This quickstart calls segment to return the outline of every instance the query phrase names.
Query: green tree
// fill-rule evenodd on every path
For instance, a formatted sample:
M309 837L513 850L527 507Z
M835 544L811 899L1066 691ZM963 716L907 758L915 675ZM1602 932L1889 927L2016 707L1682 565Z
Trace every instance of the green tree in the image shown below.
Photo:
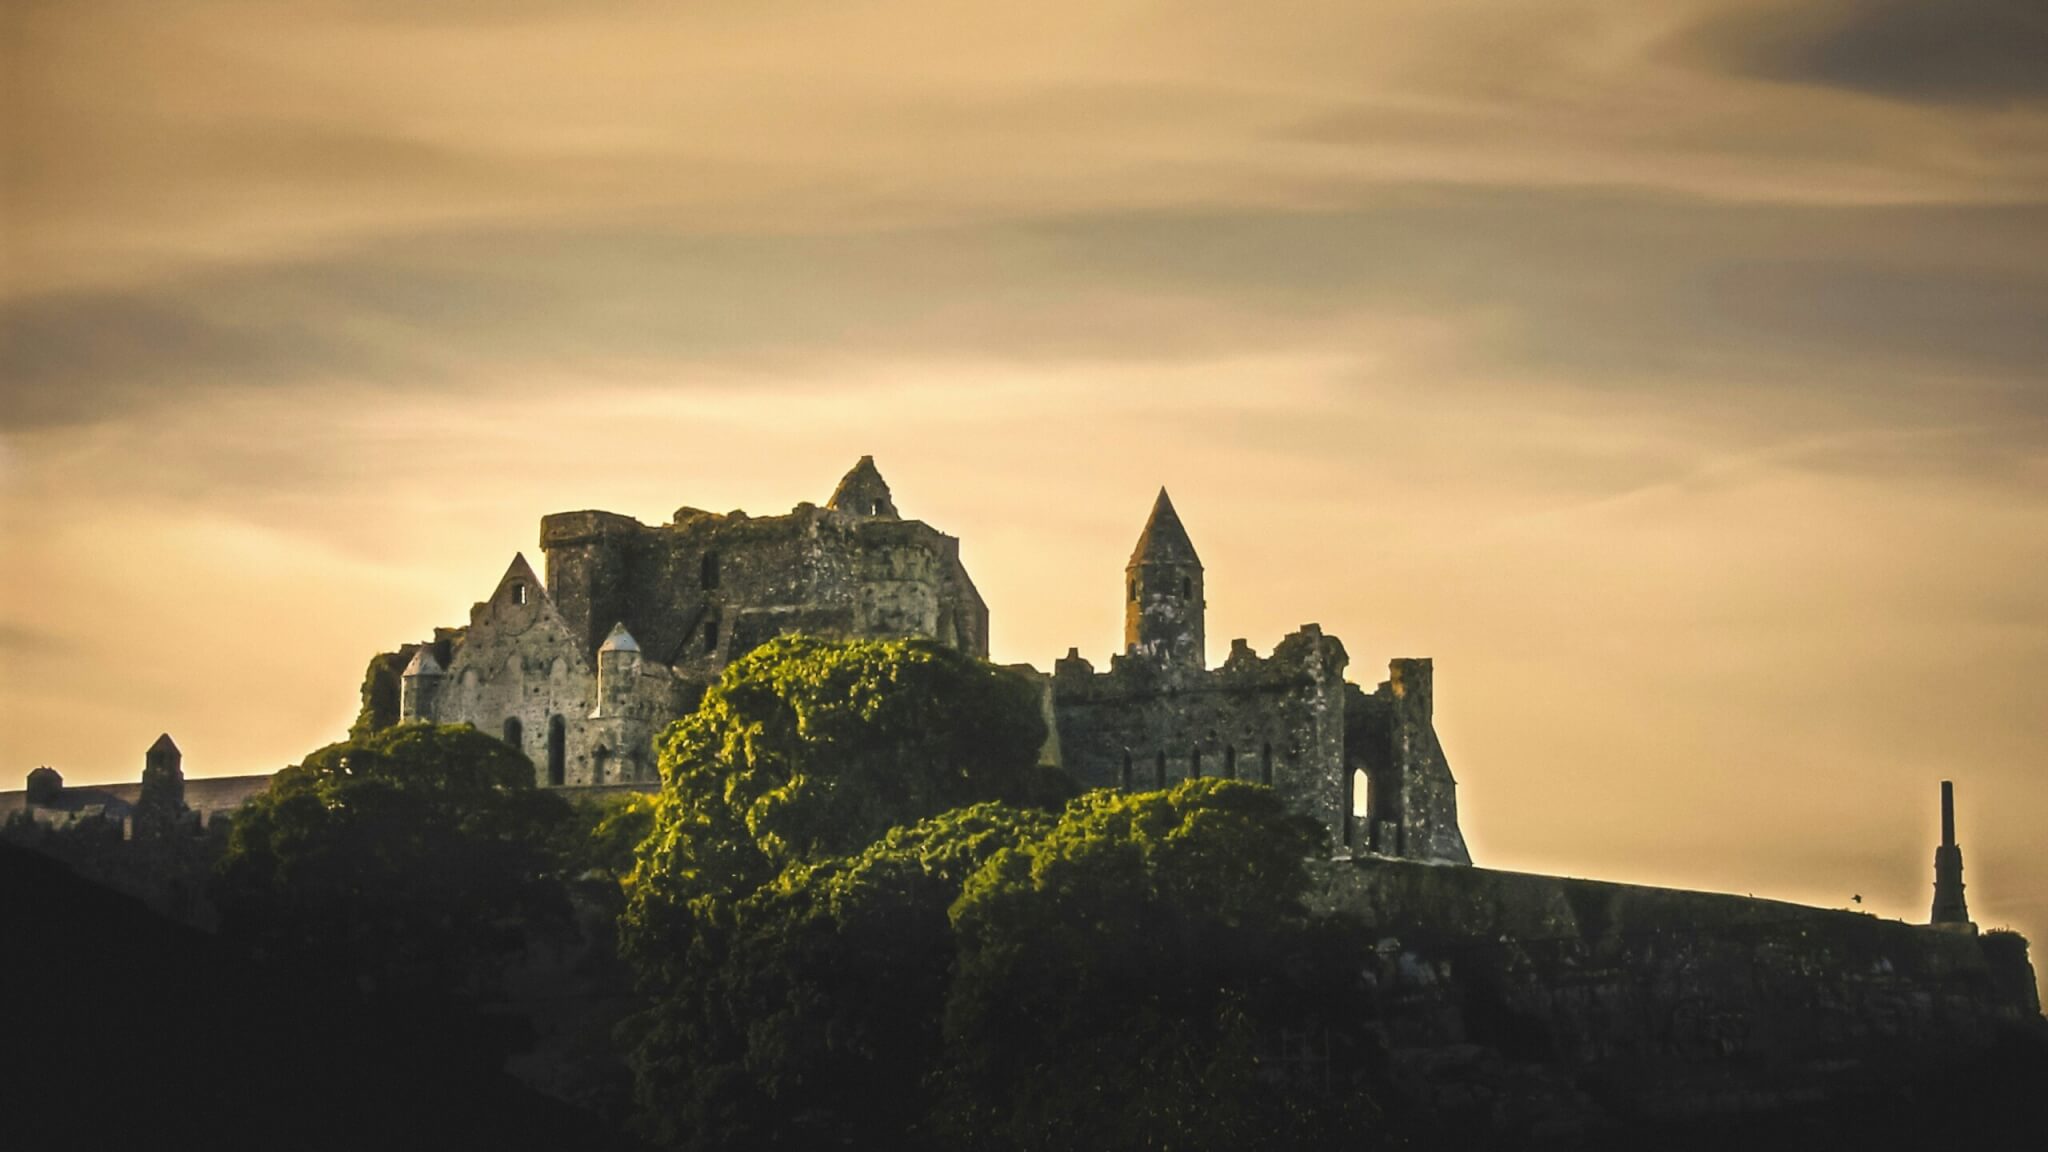
M694 713L669 729L659 758L664 784L636 875L625 933L626 950L658 988L674 984L673 966L706 910L691 908L695 901L734 902L794 865L862 852L892 829L965 805L992 800L1026 807L1058 804L1075 791L1068 776L1038 764L1046 733L1036 685L1026 678L925 640L832 640L796 635L779 638L731 665Z
M895 830L859 855L797 865L718 913L695 937L674 985L644 1019L635 1058L641 1104L657 1140L692 1147L913 1147L923 1142L934 1103L927 1080L942 1051L942 1022L954 954L948 911L968 877L989 857L1051 829L1051 814L983 803Z
M1068 777L1038 764L1046 734L1037 687L1029 680L928 641L831 640L791 635L735 661L693 714L670 729L661 754L663 788L633 876L621 941L655 1006L638 1021L636 1069L649 1126L670 1143L851 1138L905 1124L918 1113L918 1083L937 1044L951 950L946 910L972 866L1050 818L1015 809L1054 806L1074 793Z
M945 1130L953 1146L999 1148L1226 1148L1291 1146L1346 1124L1365 1054L1362 1038L1317 1031L1333 1019L1366 1019L1352 957L1360 945L1335 925L1312 923L1303 905L1307 859L1323 848L1323 833L1313 821L1287 813L1269 788L1204 778L1166 791L1129 795L1095 791L1075 801L1050 833L994 855L968 882L951 912L960 957L947 1010ZM1329 1098L1303 1081L1341 1082L1348 1092Z
M433 1008L474 1002L491 994L498 965L523 947L528 932L565 923L566 906L553 847L571 816L566 802L534 787L531 763L503 743L466 727L409 723L324 748L278 773L269 789L238 812L213 884L224 936L302 976L353 989L370 1005Z

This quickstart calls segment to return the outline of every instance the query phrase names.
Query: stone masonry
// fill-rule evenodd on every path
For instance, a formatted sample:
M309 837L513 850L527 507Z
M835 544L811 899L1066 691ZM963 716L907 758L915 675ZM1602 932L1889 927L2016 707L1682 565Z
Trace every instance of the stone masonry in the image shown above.
M1057 663L1050 684L1059 760L1084 786L1145 790L1204 775L1249 780L1274 786L1293 809L1324 823L1336 851L1466 864L1471 862L1457 822L1454 781L1433 726L1432 664L1426 659L1393 660L1388 680L1370 694L1343 679L1349 658L1342 643L1313 624L1304 625L1262 658L1241 638L1219 669L1206 669L1203 565L1166 491L1161 491L1124 574L1125 650L1101 673L1075 649Z
M805 502L787 515L757 518L738 511L720 515L685 506L665 525L649 526L629 517L596 510L544 516L539 537L548 575L544 584L522 556L515 557L490 598L474 606L468 627L437 630L433 639L381 659L404 664L397 719L471 724L520 748L535 764L537 783L555 788L653 782L653 739L672 721L688 713L728 664L784 632L929 638L980 658L988 656L988 610L960 561L958 541L921 522L902 519L872 458L862 458L822 508Z

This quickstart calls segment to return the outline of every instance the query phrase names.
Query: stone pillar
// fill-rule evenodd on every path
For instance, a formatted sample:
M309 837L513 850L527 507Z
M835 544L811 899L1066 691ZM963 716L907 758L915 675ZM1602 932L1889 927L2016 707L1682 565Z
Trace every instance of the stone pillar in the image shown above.
M1930 922L1935 927L1974 934L1977 928L1969 917L1964 892L1962 853L1955 839L1953 783L1944 780L1941 785L1942 805L1942 843L1935 853L1935 891Z

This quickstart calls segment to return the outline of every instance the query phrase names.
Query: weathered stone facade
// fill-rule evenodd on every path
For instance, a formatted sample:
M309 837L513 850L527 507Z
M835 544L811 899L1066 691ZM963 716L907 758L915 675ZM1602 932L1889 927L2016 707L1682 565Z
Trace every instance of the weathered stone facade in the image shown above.
M379 669L404 667L395 719L472 724L521 748L545 787L651 784L655 778L653 740L667 724L689 712L727 664L783 632L931 638L983 659L988 655L988 611L960 561L958 541L920 522L904 520L871 457L860 460L823 507L804 503L785 516L716 515L686 506L658 528L610 512L586 511L544 516L540 533L548 579L516 556L491 597L473 608L470 623L373 661L372 689ZM1073 651L1047 680L1048 757L1091 787L1153 788L1201 774L1262 781L1330 829L1333 850L1470 863L1457 823L1454 784L1432 724L1431 662L1399 659L1373 693L1345 682L1348 655L1340 641L1307 624L1263 659L1240 639L1222 668L1207 670L1204 565L1163 489L1125 570L1125 647L1103 674Z
M1341 642L1310 623L1284 639L1263 659L1240 638L1221 668L1206 670L1203 565L1168 495L1162 490L1125 571L1126 647L1101 674L1075 650L1056 664L1050 688L1061 763L1086 786L1144 790L1203 775L1259 781L1275 787L1295 809L1325 824L1338 851L1470 864L1456 815L1455 784L1433 726L1432 666L1430 660L1395 660L1388 681L1369 694L1343 680L1349 658Z
M522 556L516 557L490 598L474 607L467 628L437 630L434 639L379 660L404 663L398 719L471 724L515 744L534 762L541 785L577 787L653 782L653 739L669 722L688 713L727 664L778 635L795 631L844 636L919 636L987 658L988 610L960 561L958 541L920 522L903 520L872 458L862 458L823 508L806 502L785 516L720 515L685 506L667 525L649 526L625 516L595 510L544 516L540 539L549 578L543 584Z

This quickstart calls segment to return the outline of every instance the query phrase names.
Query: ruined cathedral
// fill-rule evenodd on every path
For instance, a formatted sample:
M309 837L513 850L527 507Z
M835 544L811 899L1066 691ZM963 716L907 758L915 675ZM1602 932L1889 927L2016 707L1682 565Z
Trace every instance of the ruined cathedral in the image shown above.
M868 637L923 637L986 660L989 612L960 558L958 539L901 515L872 458L862 458L822 507L805 502L782 516L720 515L685 506L664 526L595 510L545 516L540 535L546 579L517 555L489 598L473 607L469 624L377 658L365 695L371 709L381 670L398 681L397 719L469 724L502 737L533 760L539 784L560 788L645 785L655 780L654 740L668 724L689 712L728 664L785 631ZM1329 829L1333 850L1469 864L1457 819L1453 779L1433 726L1431 661L1395 659L1386 680L1370 691L1345 680L1348 656L1340 640L1306 624L1263 657L1238 639L1220 668L1206 666L1204 569L1191 539L1163 489L1124 572L1125 645L1101 671L1073 650L1047 676L1035 670L1052 724L1045 755L1087 786L1143 790L1205 775L1261 781Z

